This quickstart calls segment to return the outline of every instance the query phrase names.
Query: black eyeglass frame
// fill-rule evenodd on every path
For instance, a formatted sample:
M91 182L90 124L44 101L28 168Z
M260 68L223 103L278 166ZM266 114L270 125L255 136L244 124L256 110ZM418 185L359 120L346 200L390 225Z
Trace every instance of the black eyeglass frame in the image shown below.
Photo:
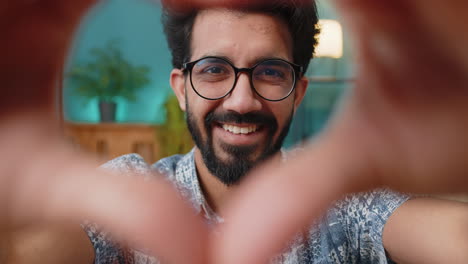
M268 101L275 102L281 101L289 97L294 90L296 86L297 80L302 76L303 72L303 67L299 65L295 64L283 59L277 58L266 59L261 61L257 63L253 66L249 68L238 68L231 63L230 61L220 57L212 56L206 56L191 62L183 63L182 69L184 72L188 71L190 76L190 81L192 88L196 94L203 98L207 100L218 100L223 98L230 94L234 89L237 83L240 73L244 72L248 73L249 79L250 84L255 93L263 99ZM211 58L222 60L228 64L234 69L235 77L234 83L231 89L224 95L220 97L216 98L209 98L202 95L196 90L193 84L192 77L192 70L195 64L203 60ZM266 98L259 93L255 88L253 81L253 72L257 66L268 61L281 61L286 63L290 65L294 72L294 81L290 91L283 97L279 99L270 99Z

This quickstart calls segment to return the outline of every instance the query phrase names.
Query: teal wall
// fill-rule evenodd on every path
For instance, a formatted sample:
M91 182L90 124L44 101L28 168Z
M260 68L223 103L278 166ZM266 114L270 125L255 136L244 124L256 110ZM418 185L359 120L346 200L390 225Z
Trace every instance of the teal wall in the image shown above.
M120 38L124 54L133 64L144 64L151 67L151 83L139 92L137 102L129 103L124 101L120 102L117 117L119 122L163 123L165 121L164 102L168 95L172 93L169 84L169 75L172 68L170 61L170 56L160 21L161 10L158 6L148 0L109 0L92 10L82 26L78 34L68 62L67 69L77 63L89 61L89 48L104 46L108 40ZM286 145L290 146L319 132L326 122L332 112L336 101L341 93L350 84L343 82L334 83L311 83L302 105L296 115L292 125L290 134L286 140ZM69 120L83 122L98 122L99 118L96 100L85 104L84 100L73 93L73 84L65 78L64 87L64 117ZM330 63L337 63L336 76L341 79L350 78L353 74L348 40L345 36L344 51L344 57L335 62L330 59L318 59L312 61L306 76L321 76L330 74ZM328 0L318 0L319 18L338 19Z
M172 91L169 85L169 75L172 68L170 56L160 21L161 11L158 6L148 1L138 0L109 0L104 2L91 11L78 33L65 72L73 65L89 60L89 49L95 47L103 47L108 40L120 39L123 53L130 62L137 65L145 64L151 67L151 83L140 91L136 102L121 101L118 105L117 118L119 122L163 123L165 119L163 104L168 94ZM83 99L73 93L73 84L65 78L64 85L64 117L68 120L84 122L98 122L99 115L96 101L84 102Z

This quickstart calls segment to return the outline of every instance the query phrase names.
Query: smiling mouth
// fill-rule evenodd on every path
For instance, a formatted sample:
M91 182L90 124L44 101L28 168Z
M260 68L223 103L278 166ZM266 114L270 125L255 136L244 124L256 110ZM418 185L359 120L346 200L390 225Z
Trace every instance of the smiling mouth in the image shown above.
M253 133L259 130L261 127L257 125L242 126L238 126L229 124L220 124L223 129L228 132L238 135L240 134L245 135Z

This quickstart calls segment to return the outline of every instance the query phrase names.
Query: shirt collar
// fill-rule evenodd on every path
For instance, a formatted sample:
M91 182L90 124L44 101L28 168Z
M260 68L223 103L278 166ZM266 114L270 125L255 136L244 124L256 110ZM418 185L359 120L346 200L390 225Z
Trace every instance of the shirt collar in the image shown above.
M202 191L201 187L197 173L195 162L195 147L192 150L179 160L176 167L175 174L175 182L176 186L184 198L190 201L197 213L203 213L203 215L209 222L218 223L223 222L223 218L216 214L212 208L209 205ZM289 151L287 152L281 149L281 157L283 162L286 161L289 155Z
M214 211L209 205L202 191L197 172L195 164L195 158L194 154L195 148L193 148L190 152L185 155L178 163L176 167L175 176L175 182L177 187L184 198L190 201L197 213L202 213L205 218L210 222L215 222L217 223L222 222L222 218L217 215Z

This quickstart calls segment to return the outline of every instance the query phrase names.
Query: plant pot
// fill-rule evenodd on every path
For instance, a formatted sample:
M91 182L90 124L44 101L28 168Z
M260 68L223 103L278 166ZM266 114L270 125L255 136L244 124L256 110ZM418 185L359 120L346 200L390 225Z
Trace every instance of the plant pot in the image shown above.
M110 122L115 122L115 118L117 105L115 102L109 102L101 101L99 102L100 118L101 122L109 123Z

